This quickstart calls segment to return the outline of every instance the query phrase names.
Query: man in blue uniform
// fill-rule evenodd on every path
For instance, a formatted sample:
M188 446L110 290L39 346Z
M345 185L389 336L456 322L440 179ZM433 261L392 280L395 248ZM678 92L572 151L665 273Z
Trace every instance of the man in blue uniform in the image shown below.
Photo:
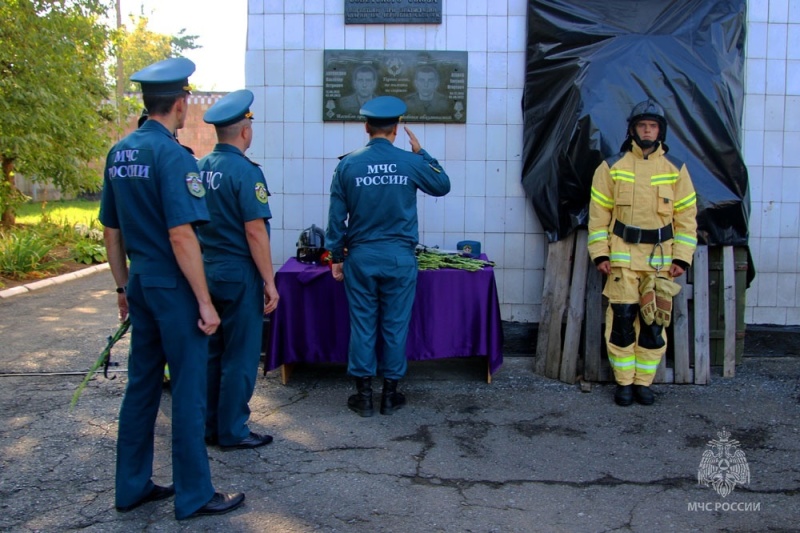
M118 306L122 320L130 313L132 332L127 386L120 410L117 449L115 504L118 511L127 512L143 504L175 495L175 514L177 519L225 513L239 506L244 500L243 493L225 494L215 492L211 480L204 438L207 337L215 332L220 322L207 289L199 244L193 226L209 221L204 189L194 158L175 141L174 132L183 126L188 111L189 77L196 66L186 58L171 58L149 66L130 77L141 84L149 119L139 128L116 144L107 155L100 214L111 271L117 285ZM170 366L172 397L172 460L174 485L161 486L153 484L154 428L160 401L165 362Z
M215 126L218 142L212 152L199 161L200 174L207 191L206 199L212 222L197 229L202 244L205 269L212 300L221 318L220 329L211 337L208 365L208 410L206 420L206 443L217 443L224 449L256 448L272 442L272 437L250 431L247 423L250 413L248 403L254 390L260 356L264 314L272 312L276 307L279 299L274 280L268 225L271 214L268 202L269 193L260 167L244 155L253 139L251 104L255 98L250 90L238 90L218 100L204 115L204 121Z
M406 373L406 340L415 293L418 270L414 248L418 242L417 189L433 196L443 196L450 191L450 180L438 162L424 150L411 130L406 127L413 153L394 147L400 118L408 109L403 101L393 96L381 96L366 103L359 112L366 117L365 129L370 139L366 146L347 155L338 164L332 180L328 227L326 241L333 258L332 273L336 280L345 282L351 324L347 372L356 379L357 394L349 397L347 406L361 416L373 416L371 377L377 375L376 341L379 333L383 340L381 369L384 379L380 410L381 414L390 415L405 404L405 396L397 391L397 383Z

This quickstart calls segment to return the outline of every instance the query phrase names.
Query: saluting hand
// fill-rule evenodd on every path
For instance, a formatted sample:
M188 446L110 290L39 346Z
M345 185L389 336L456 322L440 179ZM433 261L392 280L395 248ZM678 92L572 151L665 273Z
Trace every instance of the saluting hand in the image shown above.
M406 126L403 127L408 136L410 142L411 148L414 153L418 153L421 149L420 143L414 133Z

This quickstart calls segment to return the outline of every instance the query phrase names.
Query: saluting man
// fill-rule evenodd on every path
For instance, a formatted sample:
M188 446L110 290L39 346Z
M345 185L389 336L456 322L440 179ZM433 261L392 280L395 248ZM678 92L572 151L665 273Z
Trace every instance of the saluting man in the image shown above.
M196 66L186 58L172 58L149 66L130 77L140 84L149 119L113 147L107 156L100 213L111 271L117 285L118 306L121 320L130 312L132 331L127 384L120 411L116 469L116 509L122 513L175 494L175 515L177 519L225 513L238 507L244 500L244 493L226 494L216 493L212 485L204 437L207 338L217 330L220 320L212 304L204 275L201 250L193 228L209 220L204 188L194 158L175 141L174 132L183 126L188 112L189 78ZM165 362L170 365L172 398L172 459L174 487L153 484L154 428L160 402Z
M343 157L335 170L332 182L326 241L333 257L332 274L337 281L344 281L349 305L350 335L347 372L356 379L357 393L348 398L348 407L361 416L373 416L372 379L377 373L376 339L379 331L382 337L382 373L384 378L380 414L390 415L405 404L405 396L397 391L398 381L407 373L406 342L416 286L418 269L415 252L418 241L417 190L433 196L443 196L450 191L450 179L437 161L423 149L413 132L407 127L412 153L393 146L401 116L407 112L406 104L396 97L382 96L365 103L360 112L366 119L365 129L370 139L366 146Z
M279 297L275 286L269 235L269 221L271 213L268 201L269 193L260 167L244 155L253 140L251 105L255 97L250 90L239 90L225 96L216 102L204 115L204 121L215 126L218 142L212 152L199 161L199 168L207 189L207 202L212 222L199 228L207 278L213 302L221 318L221 325L211 339L208 363L208 410L206 420L206 442L227 449L255 448L272 442L272 436L255 433L248 428L250 410L248 405L254 390L260 356L264 315L273 311L277 307Z

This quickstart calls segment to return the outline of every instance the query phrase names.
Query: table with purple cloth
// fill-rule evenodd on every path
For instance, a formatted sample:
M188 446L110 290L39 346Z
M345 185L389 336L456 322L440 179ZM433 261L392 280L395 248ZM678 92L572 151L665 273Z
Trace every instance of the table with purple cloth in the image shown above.
M455 269L423 270L419 273L407 344L407 358L411 361L458 357L483 356L487 358L487 381L502 366L503 335L495 277L491 266L475 272ZM283 382L288 381L289 369L294 363L347 363L349 335L349 310L343 283L334 280L328 267L301 263L291 257L276 274L276 284L280 297L278 308L270 316L266 346L265 371L281 368Z

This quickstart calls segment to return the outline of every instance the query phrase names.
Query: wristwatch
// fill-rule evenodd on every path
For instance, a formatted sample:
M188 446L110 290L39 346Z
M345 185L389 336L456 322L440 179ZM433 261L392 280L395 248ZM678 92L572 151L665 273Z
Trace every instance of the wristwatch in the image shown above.
M124 287L117 287L116 289L116 293L120 294L124 294L126 292Z

